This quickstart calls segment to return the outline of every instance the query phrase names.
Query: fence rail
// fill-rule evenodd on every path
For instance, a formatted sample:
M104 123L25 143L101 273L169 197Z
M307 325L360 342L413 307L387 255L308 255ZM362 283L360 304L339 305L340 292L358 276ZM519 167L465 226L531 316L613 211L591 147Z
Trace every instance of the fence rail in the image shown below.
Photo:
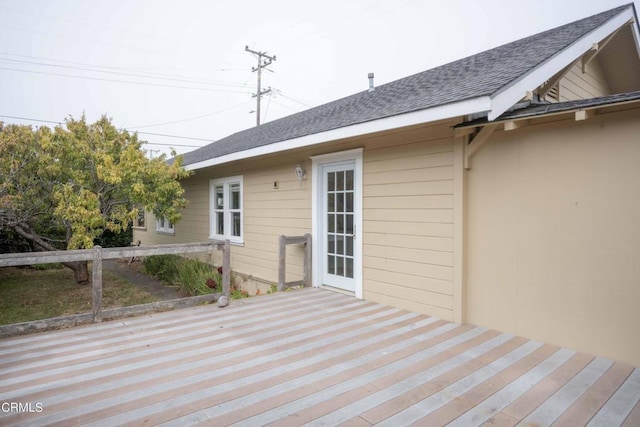
M278 291L283 291L285 288L295 286L310 286L311 268L311 234L306 233L304 236L279 236L279 256L278 279ZM305 246L304 267L304 273L303 280L286 282L286 244L302 244Z
M96 246L92 249L11 254L0 254L0 267L18 266L60 262L93 261L92 276L92 306L91 321L96 322L102 321L102 260L158 255L194 253L217 250L222 250L223 254L222 277L222 292L204 296L210 300L218 298L223 295L230 296L230 240L200 243L178 244L109 248L103 248ZM140 309L135 306L126 308L133 312ZM202 297L192 297L195 302L202 301ZM124 311L120 309L115 309L108 312Z

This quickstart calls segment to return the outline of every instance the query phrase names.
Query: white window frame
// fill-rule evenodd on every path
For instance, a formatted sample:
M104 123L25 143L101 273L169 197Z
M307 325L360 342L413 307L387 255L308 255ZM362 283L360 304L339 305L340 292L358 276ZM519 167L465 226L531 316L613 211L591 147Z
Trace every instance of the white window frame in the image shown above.
M134 229L145 230L147 229L147 216L146 211L143 206L138 208L139 210L138 214L135 219L134 217L133 223L133 227ZM139 220L141 216L143 220L143 222L141 226Z
M156 218L156 232L163 234L171 234L171 235L175 234L175 229L174 224L173 224L169 221L167 217L162 217L164 218Z
M229 239L231 243L240 244L244 244L244 213L244 203L243 176L234 176L232 177L219 178L210 180L210 186L209 190L210 198L210 239L221 240ZM230 186L234 184L239 184L240 192L240 205L239 209L230 209ZM240 236L232 236L232 214L240 212ZM215 190L217 186L223 186L223 209L217 209ZM223 234L217 234L216 219L217 213L223 213L223 226L224 230Z

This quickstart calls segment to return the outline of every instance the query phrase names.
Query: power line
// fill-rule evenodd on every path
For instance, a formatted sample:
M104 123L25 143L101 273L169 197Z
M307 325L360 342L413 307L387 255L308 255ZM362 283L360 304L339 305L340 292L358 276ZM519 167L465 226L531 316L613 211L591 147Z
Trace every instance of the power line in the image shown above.
M171 74L163 72L143 71L146 70L151 70L155 68L141 67L121 67L105 65L90 64L82 62L64 60L53 58L44 57L19 54L8 52L0 52L1 55L40 60L83 66L93 68L99 68L111 70L117 70L135 72L144 72L150 75L155 75L180 79L193 80L197 82L216 84L221 82L212 80L200 79L194 79L190 77L182 75ZM235 64L238 68L229 67L204 69L200 69L207 72L214 71L231 71L246 70L248 67ZM185 70L186 69L193 71L193 68L188 68L172 67L171 69ZM242 87L246 85L246 82L244 85L236 84L234 85ZM229 82L223 82L223 83L234 84ZM1 58L6 60L6 58Z
M295 97L293 97L284 93L280 90L278 89L274 89L278 94L285 98L295 102L308 108L312 108L312 106Z
M58 124L62 125L64 123L59 121L54 121L38 119L34 119L16 116L4 115L0 115L0 117L11 118L15 119L31 121L49 123Z
M12 29L25 32L66 39L78 40L85 43L92 45L96 44L105 45L122 49L126 49L145 52L157 55L166 56L166 53L161 51L113 43L103 41L94 39L89 39L64 35L42 31L28 29L14 26L3 23L2 26ZM175 54L172 56L193 59L202 60L202 56L195 56L179 54Z
M354 0L343 0L337 4L313 13L301 19L295 23L287 27L279 29L276 31L261 37L261 41L262 40L274 37L286 32L294 28L311 19L316 19L320 16L328 12L332 11L338 7L343 8L345 4L346 4Z
M212 139L201 138L182 136L165 134L145 132L140 132L133 130L125 128L121 128L118 130L125 130L134 133L174 138L192 140L204 141L209 143L214 142ZM14 119L37 122L48 123L63 125L63 122L40 119L37 119L24 117L8 115L0 115L0 117L10 118ZM148 144L153 145L182 146L180 147L201 147L198 145L171 144L151 143L147 142Z
M192 137L180 136L164 134L159 133L141 132L124 128L121 129L126 130L130 132L135 132L139 134L143 134L150 135L167 137L174 138L203 141L209 142L213 142L213 140L212 139L200 138Z
M97 77L83 76L38 71L19 69L4 67L0 67L0 70L5 70L28 73L54 76L72 78L76 78L90 80L103 81L148 86L173 88L204 91L228 93L248 93L242 90L231 90L195 87L173 85L147 82L140 82L123 80L102 78Z
M272 102L275 104L288 109L297 113L301 111L302 110L296 109L292 107L276 101L274 100L269 101Z
M251 101L244 101L242 103L210 113L189 118L172 121L168 122L152 124L137 126L128 126L131 128L139 128L152 127L171 124L180 123L195 120L206 117L212 116L241 106L246 104Z
M183 82L188 83L194 83L218 86L238 87L239 88L243 86L238 83L224 82L218 82L206 80L201 80L172 77L159 77L136 73L130 73L114 71L97 70L89 68L71 66L56 64L50 64L41 62L22 60L7 58L0 58L3 61L7 61L44 66L77 70L108 74L120 75L138 77L162 80Z

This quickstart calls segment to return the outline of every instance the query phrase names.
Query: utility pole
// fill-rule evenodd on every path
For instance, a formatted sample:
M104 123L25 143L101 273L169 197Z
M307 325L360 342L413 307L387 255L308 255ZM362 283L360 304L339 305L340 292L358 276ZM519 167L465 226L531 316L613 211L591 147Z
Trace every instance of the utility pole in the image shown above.
M253 94L253 97L257 98L256 113L256 126L260 125L261 116L260 109L260 100L262 96L271 92L271 88L261 90L261 73L262 69L270 65L274 61L276 60L276 55L270 56L263 52L251 50L247 45L244 50L253 54L257 57L258 63L258 67L252 67L252 72L257 71L257 90L256 94Z
M142 150L148 155L149 159L153 159L154 157L154 153L159 153L160 151L161 150L147 149Z

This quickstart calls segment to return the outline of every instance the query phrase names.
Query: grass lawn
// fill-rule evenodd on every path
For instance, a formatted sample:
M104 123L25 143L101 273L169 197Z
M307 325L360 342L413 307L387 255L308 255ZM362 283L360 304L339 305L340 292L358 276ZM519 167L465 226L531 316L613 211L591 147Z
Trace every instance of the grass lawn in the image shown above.
M74 314L90 313L92 309L92 289L91 284L79 285L75 283L72 271L66 268L42 269L7 267L0 269L0 325L10 324ZM147 303L157 301L157 298L107 271L103 271L103 308L115 308Z

